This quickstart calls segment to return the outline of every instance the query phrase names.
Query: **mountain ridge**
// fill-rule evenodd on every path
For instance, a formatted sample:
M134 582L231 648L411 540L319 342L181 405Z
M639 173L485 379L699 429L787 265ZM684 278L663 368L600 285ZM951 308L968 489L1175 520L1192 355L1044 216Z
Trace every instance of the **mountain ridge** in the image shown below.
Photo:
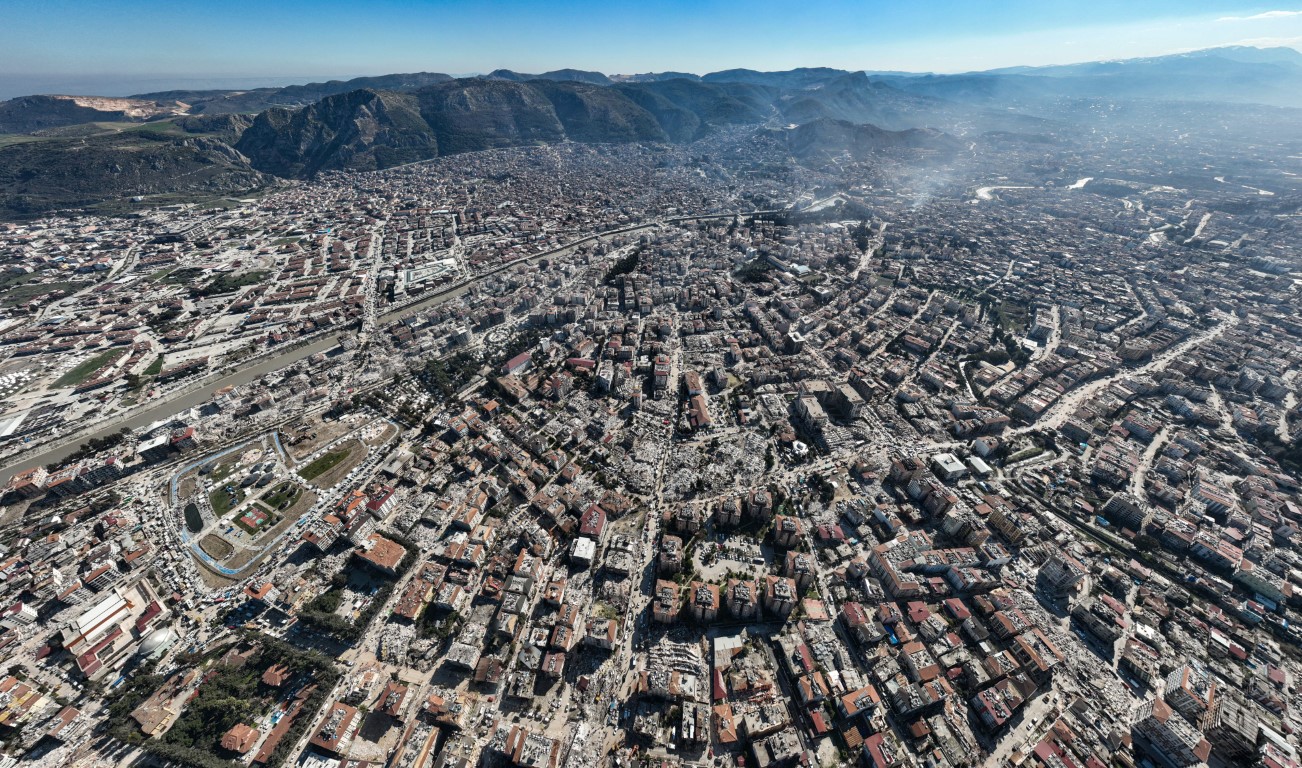
M595 143L688 142L725 126L764 125L768 121L799 122L828 118L858 123L882 123L886 130L903 130L927 124L929 114L943 112L938 100L904 93L888 85L869 81L865 76L846 73L822 89L793 91L744 82L673 79L606 86L569 79L462 78L402 93L366 89L332 96L294 111L274 107L257 116L235 145L256 169L281 176L308 177L325 170L373 170L436 156L501 147L570 141ZM808 82L810 71L796 74L796 82Z
M1115 104L1176 100L1296 104L1302 97L1302 55L1291 49L1221 48L1170 56L1035 69L953 75L868 73L823 67L774 72L739 69L696 75L669 72L611 76L572 68L532 75L505 70L464 78L428 72L387 75L245 91L162 91L130 97L29 96L0 102L0 134L19 134L0 142L1 190L7 210L27 215L45 208L93 204L99 198L169 192L228 192L267 183L270 177L309 178L326 171L370 171L462 152L563 142L689 143L724 129L749 128L779 136L794 157L814 161L834 154L867 157L882 149L948 150L952 136L1041 136L1073 128L1089 116L1071 106L1081 100L1106 99ZM80 176L72 170L80 164L91 170Z

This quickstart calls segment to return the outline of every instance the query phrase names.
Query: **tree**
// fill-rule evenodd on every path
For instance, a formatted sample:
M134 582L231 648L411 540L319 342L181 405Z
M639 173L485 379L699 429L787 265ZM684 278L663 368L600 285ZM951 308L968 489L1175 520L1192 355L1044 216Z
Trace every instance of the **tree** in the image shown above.
M871 241L871 230L866 220L861 220L858 225L851 230L851 236L856 246L861 253L866 252Z
M638 266L640 255L639 250L635 249L632 253L619 259L615 263L606 273L603 280L604 284L612 286L616 284L620 276L634 272Z
M1155 538L1147 534L1138 534L1135 538L1134 542L1137 550L1144 552L1152 552L1159 551L1161 547L1160 542Z

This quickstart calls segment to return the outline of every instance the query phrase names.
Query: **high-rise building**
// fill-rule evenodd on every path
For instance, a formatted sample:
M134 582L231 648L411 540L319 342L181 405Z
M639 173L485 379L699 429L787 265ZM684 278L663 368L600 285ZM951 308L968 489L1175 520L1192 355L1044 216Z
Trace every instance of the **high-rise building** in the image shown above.
M1211 746L1198 729L1165 702L1156 698L1144 704L1136 714L1134 730L1149 754L1169 768L1184 768L1204 763L1210 754Z
M1165 701L1190 722L1200 726L1216 704L1217 685L1206 666L1196 659L1191 660L1172 671L1166 679L1165 694Z

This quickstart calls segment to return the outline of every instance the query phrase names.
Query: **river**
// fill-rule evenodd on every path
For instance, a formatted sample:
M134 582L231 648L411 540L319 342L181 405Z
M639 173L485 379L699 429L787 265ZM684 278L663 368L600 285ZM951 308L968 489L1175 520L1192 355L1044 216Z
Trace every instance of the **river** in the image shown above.
M1000 190L1033 189L1036 187L1028 186L1000 185L977 188L976 193L976 199L987 201L994 199L993 191Z

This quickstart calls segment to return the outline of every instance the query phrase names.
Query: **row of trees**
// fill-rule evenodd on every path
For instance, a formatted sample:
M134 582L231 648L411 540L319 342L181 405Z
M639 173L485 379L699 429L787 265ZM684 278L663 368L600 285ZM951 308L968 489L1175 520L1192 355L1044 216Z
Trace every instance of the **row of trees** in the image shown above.
M53 471L64 465L71 464L98 453L115 447L123 443L130 433L130 428L123 427L119 432L109 434L102 437L93 437L71 454L61 461L47 465L48 471Z

